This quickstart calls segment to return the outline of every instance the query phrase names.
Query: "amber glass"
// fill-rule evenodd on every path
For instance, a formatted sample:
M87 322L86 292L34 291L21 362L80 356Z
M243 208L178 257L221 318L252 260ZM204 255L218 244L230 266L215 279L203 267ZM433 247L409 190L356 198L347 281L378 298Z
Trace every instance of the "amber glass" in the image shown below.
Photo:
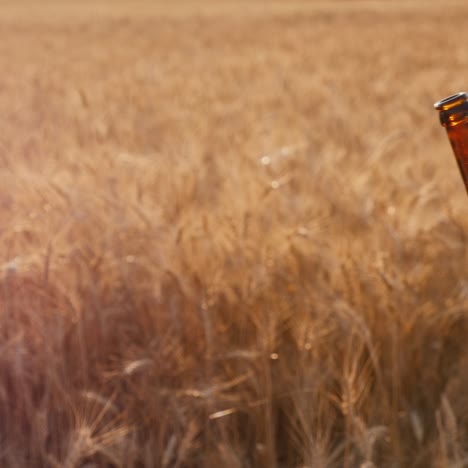
M465 186L468 192L468 93L461 92L446 98L434 104L435 108L439 111L440 120L441 124L445 127L457 161Z

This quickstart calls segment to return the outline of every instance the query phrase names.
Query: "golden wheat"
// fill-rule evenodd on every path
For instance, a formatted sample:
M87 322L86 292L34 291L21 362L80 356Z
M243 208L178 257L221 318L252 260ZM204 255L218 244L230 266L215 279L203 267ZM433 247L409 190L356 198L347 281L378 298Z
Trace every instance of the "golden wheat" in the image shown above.
M7 467L360 467L465 467L468 458L467 303L467 199L447 141L431 103L467 87L468 61L462 34L468 25L467 7L460 2L327 2L186 3L142 3L77 5L7 6L0 13L0 106L3 112L0 151L0 337L0 465Z

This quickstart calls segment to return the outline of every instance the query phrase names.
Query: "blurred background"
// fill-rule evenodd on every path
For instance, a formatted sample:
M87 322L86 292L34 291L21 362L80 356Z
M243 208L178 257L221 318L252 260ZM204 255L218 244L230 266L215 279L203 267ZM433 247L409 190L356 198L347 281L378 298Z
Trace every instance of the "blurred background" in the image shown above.
M468 3L461 1L310 0L306 1L164 1L24 2L0 5L0 273L0 459L3 466L162 467L450 467L466 465L468 411L466 365L468 200L448 141L432 103L467 88L468 56L462 33L468 26Z

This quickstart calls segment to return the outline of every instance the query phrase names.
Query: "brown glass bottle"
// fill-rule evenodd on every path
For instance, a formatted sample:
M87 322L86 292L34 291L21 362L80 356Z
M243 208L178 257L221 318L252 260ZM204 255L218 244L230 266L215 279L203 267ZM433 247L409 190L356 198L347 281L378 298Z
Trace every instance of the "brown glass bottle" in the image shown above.
M457 161L465 186L468 192L468 93L462 92L448 97L434 104L434 107L438 110L441 124L445 127Z

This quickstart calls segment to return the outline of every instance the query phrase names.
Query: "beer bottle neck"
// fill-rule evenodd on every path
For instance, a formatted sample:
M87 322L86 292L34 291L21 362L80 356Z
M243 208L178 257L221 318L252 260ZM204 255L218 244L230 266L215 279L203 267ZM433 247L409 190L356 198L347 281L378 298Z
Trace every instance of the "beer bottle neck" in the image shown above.
M449 139L456 158L457 163L463 179L465 186L468 192L468 93L457 93L438 102L433 106L438 110L441 124L446 128Z

